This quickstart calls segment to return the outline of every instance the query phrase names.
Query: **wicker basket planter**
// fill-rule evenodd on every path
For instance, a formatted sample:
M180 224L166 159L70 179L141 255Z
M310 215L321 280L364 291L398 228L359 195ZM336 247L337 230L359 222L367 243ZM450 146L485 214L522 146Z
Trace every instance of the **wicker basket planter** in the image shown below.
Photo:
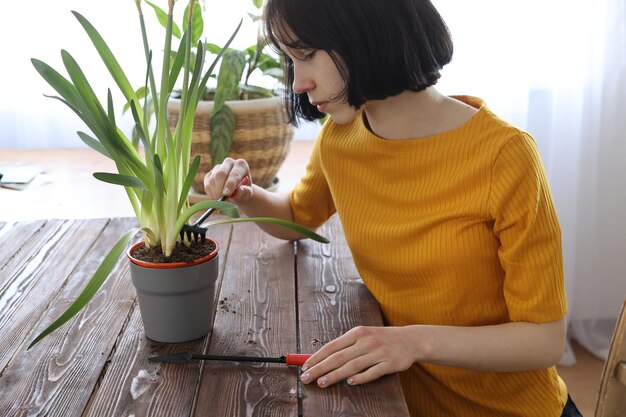
M287 155L294 132L293 126L287 123L283 101L277 97L240 101L227 101L226 104L231 108L235 115L236 125L232 146L229 156L235 159L243 157L249 164L254 183L265 188L270 187L273 183L280 167ZM193 184L193 188L196 193L203 194L203 179L205 175L213 166L209 149L211 112L214 104L212 101L200 101L196 111L192 139L191 156L200 155L202 159L200 167ZM168 121L170 126L174 126L178 118L180 106L180 101L172 98L168 103Z

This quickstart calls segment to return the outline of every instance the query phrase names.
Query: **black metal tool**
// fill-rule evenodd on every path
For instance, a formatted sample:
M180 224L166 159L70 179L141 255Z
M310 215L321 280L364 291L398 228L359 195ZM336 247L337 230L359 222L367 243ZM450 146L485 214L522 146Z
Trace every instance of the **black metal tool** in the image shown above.
M186 235L188 240L201 240L204 244L206 237L207 228L201 226L204 222L215 210L215 208L209 208L194 224L190 225L183 225L180 232L180 237L183 241ZM250 178L246 175L239 183L235 188L235 191L231 195L231 196L235 194L238 188L243 185L250 185ZM219 201L224 201L230 196L224 196L219 199Z
M282 363L284 363L289 366L301 366L313 355L309 354L288 354L284 356L276 357L262 357L240 356L209 355L195 354L189 352L184 353L169 355L148 357L148 360L152 362L160 362L182 364L186 364L193 360L227 361L246 362Z

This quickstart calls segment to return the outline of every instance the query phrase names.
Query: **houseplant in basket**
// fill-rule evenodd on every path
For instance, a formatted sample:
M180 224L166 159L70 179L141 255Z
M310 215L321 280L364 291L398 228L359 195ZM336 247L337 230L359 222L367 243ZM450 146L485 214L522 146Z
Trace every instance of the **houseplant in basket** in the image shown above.
M191 145L192 153L203 155L202 161L192 186L195 194L203 194L203 177L216 164L221 163L226 156L247 159L255 184L265 188L273 187L277 180L276 175L287 154L295 129L288 122L282 101L273 91L250 83L250 75L258 72L277 81L282 86L283 75L281 58L265 52L266 40L259 34L254 44L242 50L230 49L226 52L221 62L216 84L214 89L208 89L196 110L194 132ZM172 126L179 118L180 100L174 95L168 103L168 116ZM207 50L215 54L221 53L222 49L215 44L207 43ZM262 8L263 0L252 0L256 8ZM259 20L258 16L250 15L253 21Z
M201 10L196 0L190 0L185 12L185 28L176 52L172 54L172 21L175 0L169 0L159 84L158 89L141 8L141 0L136 0L147 66L142 98L138 95L105 41L87 19L74 11L75 16L89 37L130 107L140 143L136 148L117 125L112 95L109 88L105 106L101 103L76 60L66 51L61 52L68 79L47 64L37 59L32 60L34 67L58 94L55 98L66 104L83 120L94 136L79 131L79 136L87 145L114 161L117 173L94 173L97 179L124 187L140 226L126 232L114 246L73 304L54 322L35 338L30 347L66 322L85 306L101 286L120 256L136 234L141 232L142 240L128 251L133 282L137 288L145 332L148 337L161 342L179 342L204 336L210 329L215 297L213 284L217 275L218 243L210 240L205 242L181 238L180 231L196 211L214 208L231 217L210 221L207 225L234 222L260 221L276 223L293 229L308 237L327 242L324 238L296 224L269 218L240 218L236 206L223 201L204 201L190 206L187 199L192 180L200 164L200 156L190 158L194 111L213 68L221 55L204 71L205 47L201 41L194 42L194 23ZM181 89L181 116L175 126L167 125L166 102L178 81ZM148 124L148 96L154 109L154 124ZM183 293L195 293L189 300L176 298ZM161 316L156 319L148 310L154 307ZM155 253L163 258L159 263L151 258ZM154 327L155 321L167 327ZM141 296L144 289L149 296Z

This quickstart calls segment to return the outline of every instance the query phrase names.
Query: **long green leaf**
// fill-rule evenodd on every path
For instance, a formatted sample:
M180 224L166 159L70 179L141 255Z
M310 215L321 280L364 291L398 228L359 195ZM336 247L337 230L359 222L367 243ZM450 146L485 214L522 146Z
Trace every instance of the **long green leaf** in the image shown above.
M239 91L239 85L245 65L245 55L243 52L234 50L229 50L223 57L218 76L214 108L217 109L223 105L225 101L235 99Z
M174 87L184 63L185 53L184 49L179 49L176 53L172 65L170 73L170 82L169 86L168 91L173 91ZM181 41L181 45L184 45L186 42L187 33L184 33Z
M227 157L232 145L232 143L235 127L235 116L231 109L227 106L223 106L220 108L213 111L210 124L210 137L211 139L209 143L212 162L213 165L220 164Z
M189 169L187 176L184 181L179 199L178 207L177 212L181 211L184 205L187 200L189 191L193 182L193 180L200 166L201 158L199 155L196 155Z
M176 222L174 229L178 234L182 228L187 222L191 216L200 211L206 210L209 208L213 208L219 211L223 214L232 218L239 218L240 214L237 206L229 202L214 200L206 200L194 204L183 211Z
M107 98L107 102L109 119L113 125L116 125L115 116L115 112L112 95L110 89L108 89Z
M291 229L305 236L321 243L329 243L330 241L326 238L298 224L280 219L264 217L252 217L250 218L231 218L215 220L210 221L204 224L204 227L208 227L219 224L238 223L245 222L266 223L270 223Z
M79 131L77 133L80 139L87 145L101 154L109 158L111 158L111 157L106 150L98 140L94 138L83 132Z
M202 16L202 12L200 4L198 2L194 2L194 9L192 17L192 44L196 44L200 39L204 30L204 22ZM189 12L189 6L187 5L184 11L183 22L187 22L189 18L188 16Z
M72 12L87 33L105 65L127 100L137 99L135 92L117 60L104 40L91 23L78 12Z
M64 324L77 314L93 297L98 290L102 285L115 265L120 256L126 247L138 230L137 228L127 231L118 242L114 246L105 258L102 263L91 278L86 286L81 293L65 312L34 339L30 344L27 349L29 349L50 333Z
M36 70L49 85L53 88L67 101L76 107L76 103L71 100L75 97L76 89L71 82L64 77L53 68L44 62L34 58L31 61Z
M232 42L241 28L244 19L241 19L238 25L233 33L212 63L206 72L202 80L199 85L198 91L203 94L207 84L208 80L212 74L213 71L218 62L228 49L229 46ZM200 100L201 96L199 94L195 99L196 103Z
M112 184L144 190L147 190L144 184L139 178L127 175L123 175L114 173L96 172L92 174L98 180Z

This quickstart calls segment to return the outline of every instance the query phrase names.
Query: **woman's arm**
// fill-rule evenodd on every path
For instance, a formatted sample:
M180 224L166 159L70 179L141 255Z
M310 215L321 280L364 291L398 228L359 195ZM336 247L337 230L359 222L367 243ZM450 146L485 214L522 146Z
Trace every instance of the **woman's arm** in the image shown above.
M557 363L564 350L565 332L564 319L541 324L522 322L515 322L491 326L467 327L416 325L401 327L357 327L325 345L308 360L303 368L302 382L308 383L316 380L319 386L325 387L345 379L351 384L360 384L372 381L384 375L406 370L415 362L429 363L485 371L507 372L533 370L547 368Z
M206 195L213 199L219 199L224 195L229 196L228 201L236 204L247 217L272 217L290 221L294 221L288 194L270 192L253 184L246 186L242 185L236 188L245 176L251 177L249 166L246 161L242 159L234 160L230 158L226 158L223 163L215 166L204 178L204 187ZM302 238L303 236L287 228L267 223L256 223L267 233L275 237L287 240L296 240Z

